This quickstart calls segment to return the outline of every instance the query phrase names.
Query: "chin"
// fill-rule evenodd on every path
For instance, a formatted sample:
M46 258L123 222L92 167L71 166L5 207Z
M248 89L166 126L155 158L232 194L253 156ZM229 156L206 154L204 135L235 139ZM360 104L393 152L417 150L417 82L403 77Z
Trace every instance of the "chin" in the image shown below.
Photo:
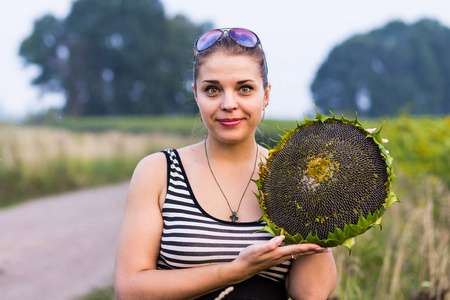
M247 140L250 138L254 138L255 135L254 132L252 132L250 133L229 134L220 134L215 136L218 140L225 144L235 144L246 141Z

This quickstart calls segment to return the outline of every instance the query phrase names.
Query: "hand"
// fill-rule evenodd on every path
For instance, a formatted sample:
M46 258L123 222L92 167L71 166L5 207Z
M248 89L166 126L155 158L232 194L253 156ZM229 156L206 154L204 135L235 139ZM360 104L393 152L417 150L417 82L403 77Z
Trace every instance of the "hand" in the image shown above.
M324 248L315 244L300 244L285 246L280 246L285 237L283 236L278 236L273 238L266 243L262 244L252 245L244 249L239 255L237 259L233 262L239 265L248 278L261 271L280 264L288 260L302 256L320 253L329 252L330 248Z

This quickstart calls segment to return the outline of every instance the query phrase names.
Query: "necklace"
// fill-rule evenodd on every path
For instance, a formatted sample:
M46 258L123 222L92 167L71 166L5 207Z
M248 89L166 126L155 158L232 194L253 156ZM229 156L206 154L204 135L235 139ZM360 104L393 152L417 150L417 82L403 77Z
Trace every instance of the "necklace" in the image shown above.
M237 214L240 208L241 203L250 183L256 168L256 162L258 154L258 145L256 148L256 152L254 164L254 168L251 175L249 179L246 187L240 199L238 207L236 211L233 211L227 198L220 185L215 176L210 164L207 151L206 142L206 138L204 144L206 158L207 160L208 166L214 179L220 190L227 203L230 210L232 214L230 216L232 223L235 223L238 219Z

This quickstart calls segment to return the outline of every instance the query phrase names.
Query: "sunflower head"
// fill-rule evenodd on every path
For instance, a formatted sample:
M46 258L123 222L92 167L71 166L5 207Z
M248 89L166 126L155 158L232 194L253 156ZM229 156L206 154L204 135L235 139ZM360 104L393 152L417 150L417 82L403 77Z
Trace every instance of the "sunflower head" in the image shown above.
M366 130L357 118L353 120L322 115L317 112L316 118L311 120L306 119L293 130L286 130L273 149L269 149L269 156L264 164L260 164L259 178L256 182L258 186L258 199L263 213L262 220L268 223L263 230L276 235L284 234L286 244L305 243L313 243L326 247L344 245L351 249L354 243L354 237L363 233L369 229L381 224L381 217L387 208L398 200L390 188L395 177L391 157L385 148L380 134L381 128L377 131Z

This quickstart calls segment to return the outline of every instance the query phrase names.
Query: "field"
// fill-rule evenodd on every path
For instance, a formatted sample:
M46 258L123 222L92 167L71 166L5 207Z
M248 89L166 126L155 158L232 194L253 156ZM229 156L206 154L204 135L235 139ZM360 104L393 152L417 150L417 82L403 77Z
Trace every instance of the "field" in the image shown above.
M129 179L134 168L141 158L151 153L170 147L177 148L202 139L207 135L201 122L194 118L159 118L88 118L80 119L68 118L63 121L48 122L44 124L24 125L0 124L0 207L11 205L34 197ZM276 126L263 126L258 135L259 142L270 143L268 130L279 132ZM293 126L295 122L286 121L279 124Z
M193 138L175 133L163 133L158 131L143 133L139 133L116 130L88 131L75 131L62 128L39 126L0 125L0 207L10 205L36 197L81 188L122 181L130 178L134 168L141 158L151 153L169 147L180 147L191 142Z
M450 117L412 117L405 115L385 120L382 136L390 140L386 147L394 158L396 179L392 188L402 202L393 205L383 217L383 231L373 229L358 238L351 255L344 247L333 248L339 274L338 283L332 299L450 299L450 154ZM93 119L68 119L36 126L0 125L0 206L10 205L42 195L129 179L137 162L145 155L169 147L179 147L203 139L206 134L201 122L193 118L156 118L152 119L134 118ZM265 121L258 134L258 141L270 144L270 138L277 140L278 127L291 129L295 127L295 121ZM368 120L366 128L379 127L384 120ZM109 298L101 291L95 291L96 295L103 295L102 299ZM105 289L111 294L111 288Z

